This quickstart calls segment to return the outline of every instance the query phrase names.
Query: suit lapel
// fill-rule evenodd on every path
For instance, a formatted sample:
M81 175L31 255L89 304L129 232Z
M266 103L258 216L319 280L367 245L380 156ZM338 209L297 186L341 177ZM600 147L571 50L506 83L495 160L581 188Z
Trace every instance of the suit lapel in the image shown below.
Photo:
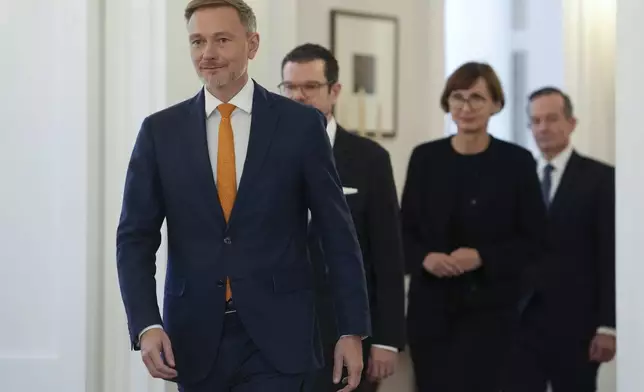
M193 166L194 174L201 189L207 206L214 218L221 223L225 224L223 212L219 199L208 150L207 133L205 110L205 104L204 89L194 98L190 104L190 112L186 121L187 129L184 140L188 145L188 150L191 154L190 159L194 161Z
M273 99L268 92L255 82L251 118L251 125L249 142L246 157L237 195L230 218L229 225L235 220L236 211L242 208L252 190L252 186L256 177L260 172L275 132L278 118L278 112L272 109Z
M553 215L558 209L564 209L569 203L574 202L574 191L578 178L580 177L579 172L581 168L581 159L577 153L573 152L570 157L563 174L550 206L550 211Z
M339 173L341 180L346 174L348 170L349 166L349 162L353 156L350 152L348 137L349 136L348 132L338 125L333 146L333 151L336 168Z

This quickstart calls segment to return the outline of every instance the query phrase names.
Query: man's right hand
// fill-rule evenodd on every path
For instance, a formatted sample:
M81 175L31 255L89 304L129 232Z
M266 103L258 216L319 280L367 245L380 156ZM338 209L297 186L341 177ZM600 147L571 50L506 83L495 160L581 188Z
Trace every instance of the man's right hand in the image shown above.
M460 275L464 272L459 266L455 258L444 253L430 253L424 258L423 265L424 269L431 274L440 277L452 277Z
M142 359L152 377L170 380L176 377L178 372L174 369L175 363L170 340L165 331L159 328L155 328L147 331L141 336L140 343Z

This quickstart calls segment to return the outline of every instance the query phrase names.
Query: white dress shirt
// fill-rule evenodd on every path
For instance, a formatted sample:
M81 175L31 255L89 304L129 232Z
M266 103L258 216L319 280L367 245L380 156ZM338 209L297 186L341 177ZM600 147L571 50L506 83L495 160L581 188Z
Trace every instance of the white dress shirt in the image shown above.
M334 144L337 131L337 123L334 117L332 117L328 120L326 128L326 130L332 147Z
M569 144L562 152L549 161L541 155L538 160L538 173L540 181L543 181L544 171L546 165L550 164L553 168L551 175L551 186L549 200L552 201L561 182L565 170L574 150L572 144ZM600 326L597 331L597 333L616 336L616 330L610 327Z

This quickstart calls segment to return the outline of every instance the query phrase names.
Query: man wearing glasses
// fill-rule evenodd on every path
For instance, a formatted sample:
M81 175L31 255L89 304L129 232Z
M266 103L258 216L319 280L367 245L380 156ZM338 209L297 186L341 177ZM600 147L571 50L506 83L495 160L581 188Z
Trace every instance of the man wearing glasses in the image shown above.
M344 130L336 121L333 115L333 108L341 91L338 63L330 51L321 46L313 44L303 44L287 54L282 63L282 82L279 86L282 94L302 103L316 107L328 118L327 132L332 145L336 165L351 212L361 246L370 301L373 336L363 343L365 370L358 391L375 391L381 381L394 373L399 350L404 347L404 273L398 199L388 152L377 143ZM332 383L334 348L338 336L327 272L323 262L323 251L315 234L316 226L314 220L310 226L309 247L316 278L316 301L319 331L322 336L325 366L313 377L314 391L329 392L339 388Z

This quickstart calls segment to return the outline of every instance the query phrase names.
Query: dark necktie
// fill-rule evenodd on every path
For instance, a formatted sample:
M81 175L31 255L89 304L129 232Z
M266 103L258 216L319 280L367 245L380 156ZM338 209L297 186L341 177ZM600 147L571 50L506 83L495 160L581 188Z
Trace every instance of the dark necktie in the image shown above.
M541 186L542 194L546 207L550 207L550 197L552 185L552 173L554 168L551 164L547 164L543 170L543 177L541 182Z

